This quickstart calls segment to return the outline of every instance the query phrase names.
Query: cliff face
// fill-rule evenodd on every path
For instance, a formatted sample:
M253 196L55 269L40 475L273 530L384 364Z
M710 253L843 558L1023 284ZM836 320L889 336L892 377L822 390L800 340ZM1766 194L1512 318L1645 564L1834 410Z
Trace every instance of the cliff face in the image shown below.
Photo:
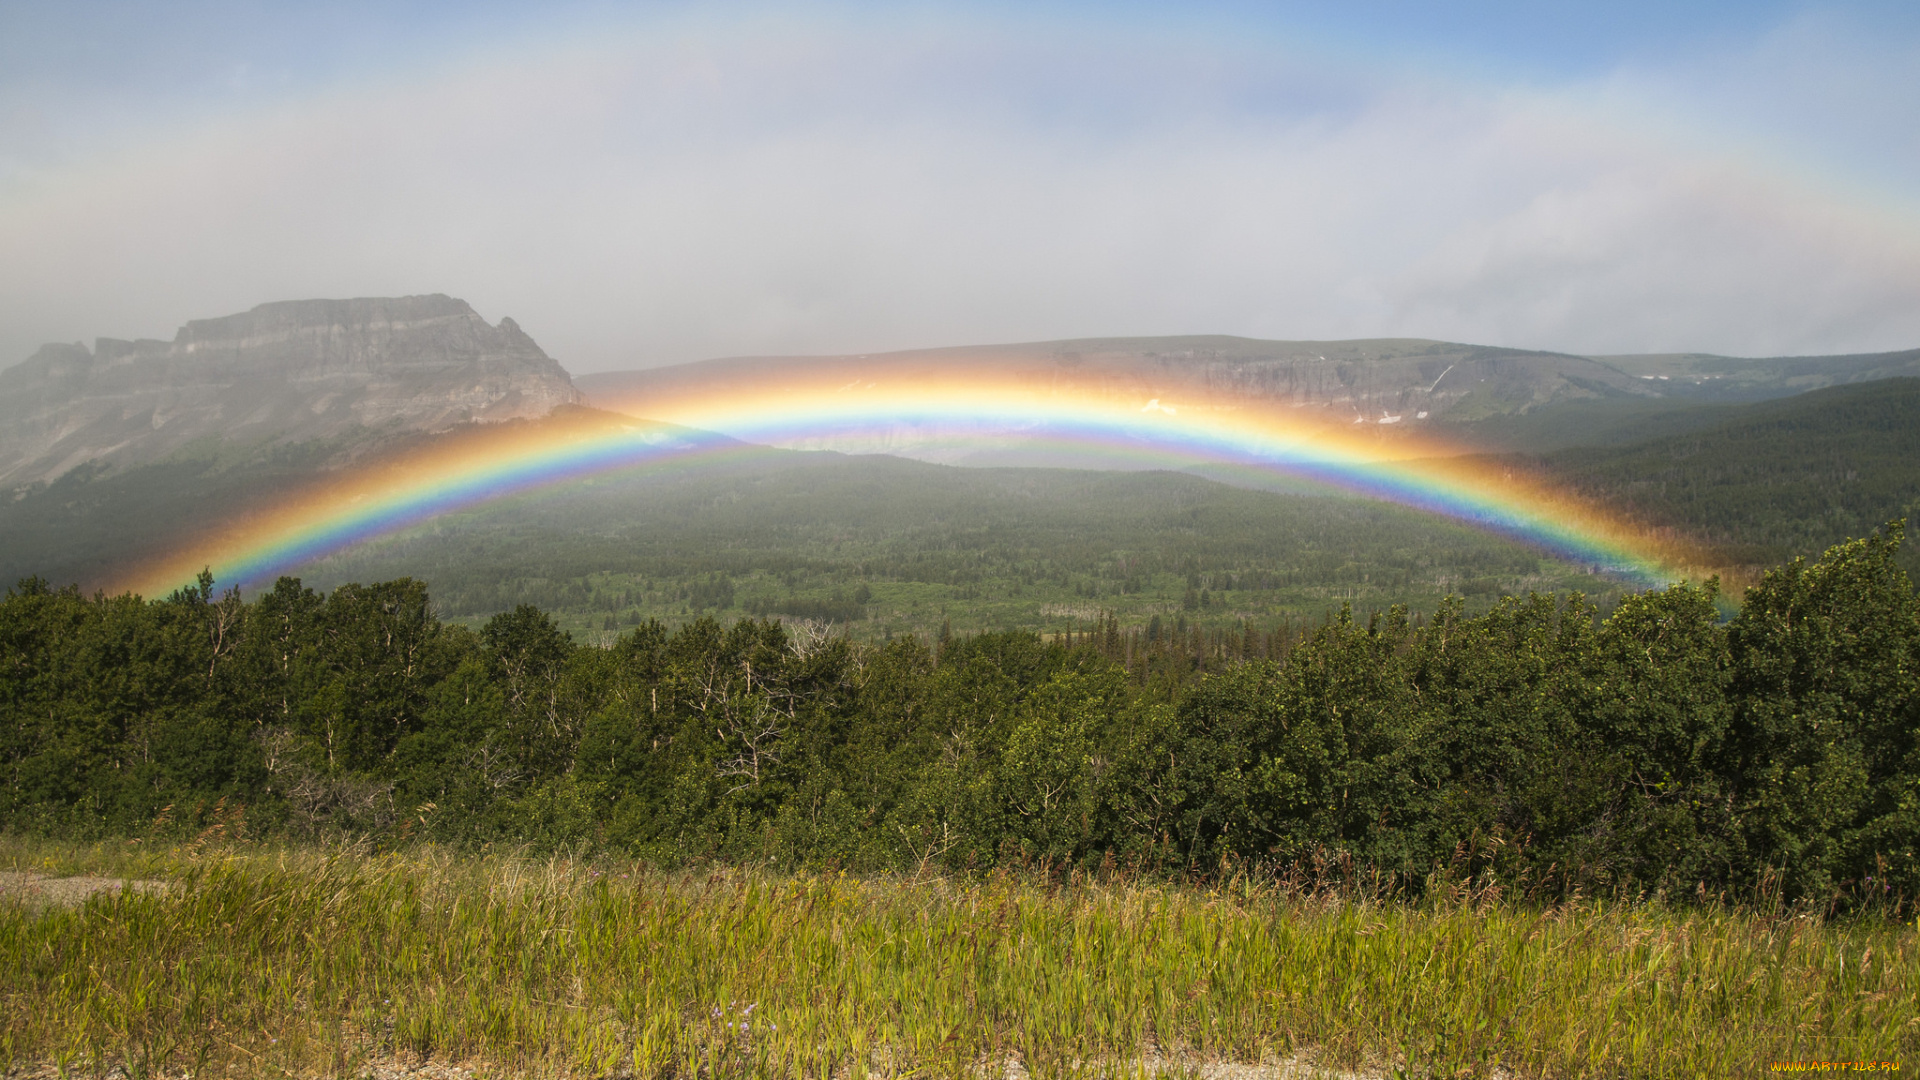
M83 463L130 464L157 459L195 440L295 441L336 435L358 426L434 430L460 423L544 416L555 407L580 400L567 373L509 318L490 326L466 302L443 295L270 303L236 316L190 322L171 341L98 339L91 351L81 344L45 346L25 362L0 373L0 484L12 486L55 478Z

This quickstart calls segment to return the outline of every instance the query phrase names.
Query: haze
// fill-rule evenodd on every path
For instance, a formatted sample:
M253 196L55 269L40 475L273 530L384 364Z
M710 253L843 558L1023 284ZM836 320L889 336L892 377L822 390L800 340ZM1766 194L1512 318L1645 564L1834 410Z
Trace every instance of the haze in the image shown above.
M792 5L729 8L561 6L532 15L481 6L0 4L0 367L19 362L43 341L171 336L180 322L282 299L449 292L494 319L510 314L576 374L736 354L843 352L1094 335L1220 333L1292 339L1403 335L1582 352L1703 351L1745 355L1871 351L1920 345L1920 19L1911 5L1464 5L1449 10L1385 3L1198 6Z

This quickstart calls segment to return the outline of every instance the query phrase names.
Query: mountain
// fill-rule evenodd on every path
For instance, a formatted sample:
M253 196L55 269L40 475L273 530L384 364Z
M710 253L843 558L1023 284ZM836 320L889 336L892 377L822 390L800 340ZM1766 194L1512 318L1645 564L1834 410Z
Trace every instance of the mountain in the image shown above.
M188 322L171 341L98 339L93 346L53 344L0 374L0 488L50 482L85 464L113 469L158 461L208 442L225 448L287 446L369 432L436 431L466 422L542 417L558 405L583 402L635 416L673 422L680 405L717 396L985 382L1137 402L1285 405L1322 422L1376 424L1383 437L1421 428L1482 450L1538 452L1573 445L1623 442L1709 423L1697 405L1779 397L1825 386L1920 373L1920 350L1874 355L1745 359L1696 354L1596 357L1415 339L1269 341L1227 336L1101 338L820 357L743 357L572 378L509 318L491 326L462 300L436 296L278 302L234 316ZM930 460L979 465L1061 464L1012 436L991 444L918 425L810 440L806 448L899 453Z
M1602 356L1594 358L1653 384L1662 395L1703 402L1744 402L1771 399L1832 386L1920 375L1920 348L1885 353L1741 358L1699 353Z
M1920 352L1749 360L1699 356L1589 357L1411 339L1286 343L1229 337L1115 338L843 356L738 358L572 379L508 318L491 326L461 300L438 296L265 304L245 314L189 323L172 340L50 346L0 376L0 485L0 571L106 586L147 555L179 550L353 464L370 468L476 435L476 423L578 424L676 421L675 408L734 395L975 385L1180 404L1266 402L1327 423L1367 422L1385 440L1421 429L1551 476L1650 524L1709 540L1736 562L1768 562L1871 529L1920 499L1920 379L1860 380L1920 370ZM760 463L725 489L708 469L685 472L684 504L582 486L578 501L557 490L529 518L503 506L378 549L378 567L343 552L330 566L392 574L428 566L473 613L505 597L488 579L582 579L614 570L677 584L649 589L659 614L689 602L695 574L750 578L811 562L830 565L815 596L798 579L777 591L824 604L867 578L884 595L876 567L935 557L930 575L962 589L966 556L988 542L955 522L991 520L1030 498L1072 505L1059 521L1010 516L1005 598L1049 560L1089 578L1046 603L1089 597L1092 578L1123 572L1136 548L1199 549L1206 530L1125 533L1112 520L1146 520L1130 500L1167 494L1163 479L1041 490L1013 482L1002 495L967 494L975 478L862 463L831 467L845 480L784 494L805 470ZM1312 567L1279 551L1217 557L1222 574L1294 563L1295 609L1390 581L1403 591L1457 586L1480 595L1549 580L1492 549L1439 536L1456 525L1386 527L1412 566L1383 555ZM974 466L1062 465L1012 436L999 446L901 424L800 447L893 454ZM1235 528L1274 537L1290 535L1287 515L1320 520L1361 511L1316 499L1270 519L1251 509ZM857 546L848 528L909 506L917 509ZM1317 540L1327 552L1360 552L1370 523ZM969 511L912 524L927 501ZM511 558L479 557L518 535ZM1161 573L1191 574L1163 551ZM696 534L686 522L716 514L711 529ZM1068 557L1070 521L1086 535ZM1136 596L1109 581L1097 595ZM709 514L702 499L740 507ZM582 396L617 416L578 408Z
M1821 389L1920 376L1920 349L1876 354L1760 358L1752 359L1693 354L1600 357L1596 359L1634 375L1656 390L1657 398L1600 397L1553 402L1544 406L1450 424L1445 434L1454 442L1483 451L1548 452L1581 446L1619 446L1709 429L1738 418L1742 405L1788 398Z
M643 370L579 376L575 383L593 404L613 411L672 420L681 406L721 396L938 386L976 381L1042 391L1055 390L1133 403L1259 403L1298 409L1302 419L1380 425L1381 432L1424 430L1477 449L1537 451L1572 445L1630 440L1714 422L1710 416L1690 415L1703 405L1758 401L1822 387L1920 373L1920 350L1884 354L1743 359L1705 355L1587 356L1426 340L1272 341L1225 336L1102 338L855 355L735 357ZM1013 437L983 449L979 439L950 439L937 429L899 426L805 443L808 448L901 453L930 460L971 464L1063 464L1036 458Z
M913 388L938 393L941 386L970 384L1089 396L1135 406L1153 399L1180 406L1258 403L1303 409L1299 415L1326 422L1418 426L1450 416L1473 417L1511 412L1562 400L1607 396L1657 398L1658 391L1637 378L1587 358L1544 352L1493 348L1417 339L1333 341L1264 341L1224 335L1156 338L1107 338L820 357L738 357L656 369L584 375L576 383L597 407L672 420L681 406L723 395ZM1019 460L1017 436L986 446L977 438L953 440L937 428L903 426L807 443L807 447L857 452L891 452L957 464L1039 464Z
M467 422L544 416L555 407L580 400L567 373L509 318L491 326L464 301L438 295L267 303L241 314L186 323L171 341L98 339L90 351L83 343L46 345L21 364L0 372L0 486L52 481L85 463L121 467L155 461L202 441L281 445L329 439L360 429L432 431Z

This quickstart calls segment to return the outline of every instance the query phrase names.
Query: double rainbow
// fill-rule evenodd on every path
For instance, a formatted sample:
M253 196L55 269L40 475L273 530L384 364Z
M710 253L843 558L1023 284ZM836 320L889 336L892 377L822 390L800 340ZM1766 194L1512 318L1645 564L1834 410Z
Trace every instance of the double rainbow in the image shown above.
M621 470L672 468L763 453L766 448L1019 447L1068 450L1081 460L1119 468L1212 468L1259 478L1280 473L1460 520L1644 586L1684 577L1649 537L1595 506L1435 442L1395 432L1390 439L1374 422L1335 424L1300 410L1134 400L1088 392L1040 390L1008 380L985 384L954 382L696 393L668 400L624 404L663 423L586 410L542 420L474 429L437 439L424 449L356 470L225 526L130 576L128 588L154 596L185 585L204 565L223 583L255 587L318 558L446 514L502 498Z

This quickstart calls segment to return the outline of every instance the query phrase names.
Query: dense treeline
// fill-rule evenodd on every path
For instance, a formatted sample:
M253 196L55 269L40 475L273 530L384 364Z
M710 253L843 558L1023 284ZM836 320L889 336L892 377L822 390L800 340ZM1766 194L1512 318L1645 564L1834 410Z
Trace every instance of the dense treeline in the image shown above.
M1478 617L1451 601L1417 623L1399 608L1361 622L1343 614L1290 640L1145 633L1110 621L1071 639L1005 632L860 646L807 625L699 620L673 632L648 622L604 648L578 646L531 606L496 616L478 631L437 621L422 583L404 580L317 593L288 578L250 603L202 584L156 603L21 582L0 605L0 818L12 830L113 833L351 830L465 843L526 842L614 849L666 863L714 858L864 869L1116 864L1174 871L1240 861L1336 860L1417 880L1469 851L1480 869L1558 889L1622 888L1815 898L1920 895L1920 603L1896 561L1899 526L1768 573L1729 624L1718 621L1713 588L1682 585L1629 598L1604 620L1580 597L1508 599Z

